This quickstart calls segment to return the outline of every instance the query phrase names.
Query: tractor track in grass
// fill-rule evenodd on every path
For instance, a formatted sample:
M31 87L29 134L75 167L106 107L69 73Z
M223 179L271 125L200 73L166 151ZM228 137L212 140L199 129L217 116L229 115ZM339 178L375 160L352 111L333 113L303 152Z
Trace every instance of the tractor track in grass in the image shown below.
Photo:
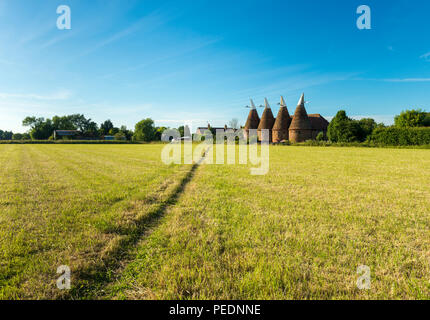
M115 279L115 275L120 274L124 267L133 257L132 252L136 245L158 226L161 220L165 215L169 208L175 206L186 187L193 178L196 171L205 158L201 158L199 161L194 163L191 168L182 178L169 194L166 199L161 200L148 212L134 220L132 226L127 225L114 231L119 237L119 240L108 248L103 254L101 262L89 265L80 269L72 271L72 289L65 294L62 298L69 299L103 299L106 295L105 288ZM208 148L205 153L209 152Z

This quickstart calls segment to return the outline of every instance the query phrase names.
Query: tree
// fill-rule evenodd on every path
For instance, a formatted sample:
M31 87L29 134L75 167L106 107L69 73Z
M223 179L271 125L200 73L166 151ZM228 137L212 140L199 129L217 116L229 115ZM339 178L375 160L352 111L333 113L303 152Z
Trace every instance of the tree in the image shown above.
M359 125L361 129L360 131L361 135L359 138L360 141L365 141L372 133L375 128L379 126L378 125L374 119L370 118L363 118L358 121Z
M22 140L31 140L31 136L27 133L23 133L25 134L22 134Z
M410 110L402 111L401 114L396 116L394 120L396 128L397 127L402 127L400 128L411 127L419 127L424 126L425 120L427 117L427 113L422 111L423 110L420 109L416 110Z
M33 116L34 117L27 117L23 120L22 125L24 126L28 126L32 128L33 128L38 124L39 124L44 121L44 118L37 118Z
M14 134L10 131L4 131L0 130L0 140L11 140L13 135Z
M229 121L229 127L233 129L239 129L239 123L237 118L233 118L233 119Z
M108 135L110 130L114 128L113 124L109 118L108 120L104 121L100 126L100 135Z
M34 117L26 117L23 121L23 126L29 126L30 128L30 133L31 139L36 140L41 140L48 139L52 134L55 129L54 127L51 119L38 118Z
M84 115L82 114L74 114L70 116L68 116L70 119L76 130L80 130L83 135L93 137L97 135L98 127L98 126L95 122L90 119L86 119Z
M349 142L360 141L364 134L362 130L358 121L349 118L344 110L340 110L332 120L328 127L327 135L330 141L337 142Z
M133 137L133 140L140 141L144 141L148 142L153 140L155 137L155 131L154 122L152 119L148 118L143 120L142 120L135 125L135 129Z
M168 128L164 127L156 127L155 130L154 139L152 140L157 141L161 141L161 139L163 132Z
M74 115L59 116L55 116L51 119L38 118L34 117L26 117L23 121L23 125L31 127L29 131L32 139L46 139L51 136L54 130L76 130L80 131L82 135L86 136L93 137L97 136L98 127L97 124L90 119L86 119L84 115L80 114L72 114Z
M111 129L110 129L108 134L114 136L121 131L120 130L120 129L116 127L115 127Z
M120 127L119 132L123 133L126 139L127 140L131 140L133 135L133 133L130 129L129 131L125 125L124 125Z
M86 123L83 126L83 135L91 137L94 137L98 136L98 125L93 121L90 120L92 119L88 119Z
M73 116L54 116L52 119L52 125L55 131L56 130L77 130L77 128L73 121Z
M178 129L179 132L181 137L184 137L184 129L185 131L184 126L180 126Z

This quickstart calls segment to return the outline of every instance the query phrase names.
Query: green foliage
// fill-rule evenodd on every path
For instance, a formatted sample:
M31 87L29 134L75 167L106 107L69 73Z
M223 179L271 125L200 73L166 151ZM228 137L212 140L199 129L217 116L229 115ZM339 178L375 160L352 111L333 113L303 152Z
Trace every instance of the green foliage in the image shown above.
M114 135L115 140L126 140L126 137L124 133L123 132L119 132Z
M51 137L54 130L76 130L80 131L83 136L88 137L97 137L97 133L98 129L97 124L90 119L86 119L84 115L78 114L72 114L74 115L59 116L55 116L51 119L38 118L34 117L26 117L23 121L23 126L31 127L30 128L29 132L32 139L37 140L41 140L48 139Z
M20 133L14 133L12 136L12 140L17 141L25 140L29 140L31 139L29 134L27 133L22 134Z
M31 117L26 117L23 121L23 126L28 126L32 129L30 129L30 133L31 139L36 140L41 140L48 139L52 134L52 133L55 129L55 128L51 119L47 119L45 120L42 116L41 118Z
M423 121L422 124L425 127L430 127L430 113L427 113L426 116Z
M142 120L135 125L135 129L133 137L133 140L138 141L147 141L145 142L153 141L155 137L155 129L154 122L152 119L148 118L143 120Z
M430 128L419 128L413 127L407 128L391 127L386 128L376 128L372 134L370 138L372 142L381 144L397 146L420 145L425 145L430 144Z
M184 126L180 126L178 129L179 132L181 137L184 137L184 133L185 129Z
M319 132L317 136L316 135L316 140L319 141L323 141L325 140L325 136L323 132Z
M13 135L14 134L10 131L6 131L0 130L0 140L11 140Z
M52 119L52 124L55 130L77 130L77 126L75 124L73 120L73 116L71 115L69 116L64 116L60 117L58 116L54 116Z
M168 128L164 127L157 127L155 130L154 141L161 141L162 133Z
M0 144L142 144L141 142L137 142L121 140L62 140L64 139L58 140L52 140L47 139L43 140L10 140L6 141L4 140L0 140Z
M12 135L12 140L22 140L23 136L21 133L16 133Z
M99 131L100 135L109 135L110 129L111 131L114 127L114 126L110 119L109 119L105 121L100 125L100 129Z
M329 125L327 135L330 141L337 142L349 142L360 141L364 134L363 133L359 123L355 120L350 119L346 114L345 110L340 110L332 120Z
M382 124L377 124L375 120L371 118L363 118L358 121L359 124L361 129L361 133L362 135L359 140L361 141L365 141L368 136L370 136L375 128L385 126Z
M100 130L96 123L90 119L85 118L85 116L81 114L72 114L74 115L59 116L55 116L51 119L31 117L26 117L23 121L23 125L30 127L29 134L22 135L24 139L29 139L38 140L45 140L50 138L53 134L53 130L76 130L80 132L79 136L86 138L96 139L104 135L115 135L119 133L127 140L131 140L134 132L127 130L126 126L121 126L121 128L116 128L110 120L107 120L101 124ZM66 140L75 138L71 137L63 137L61 138Z
M375 128L380 127L384 127L384 124L377 124L374 119L368 118L364 118L360 120L355 120L347 117L345 110L340 110L337 114L332 120L329 125L327 135L330 141L333 142L349 143L352 142L364 142L372 133Z
M120 127L119 132L123 133L126 139L127 140L131 140L133 135L133 131L127 129L127 127L123 125L123 126Z
M111 129L110 129L108 134L114 136L121 131L120 130L120 129L115 127Z
M402 111L400 115L396 116L394 120L395 122L395 126L398 127L402 128L415 127L420 127L425 126L429 123L430 119L428 119L429 115L428 113L424 112L420 109L416 110L410 110Z

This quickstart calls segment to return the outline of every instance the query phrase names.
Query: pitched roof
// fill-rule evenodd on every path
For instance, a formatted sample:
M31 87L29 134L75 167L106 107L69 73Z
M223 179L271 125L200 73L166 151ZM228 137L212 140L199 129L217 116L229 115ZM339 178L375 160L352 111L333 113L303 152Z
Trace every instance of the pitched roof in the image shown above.
M310 114L308 115L311 123L312 129L315 130L326 131L328 127L329 123L326 119L319 114Z
M258 128L259 130L266 129L272 129L275 122L275 119L273 115L272 111L268 102L266 98L265 99L265 106L266 106L262 115Z
M310 120L307 114L304 104L304 95L303 93L299 101L292 121L290 127L290 129L301 130L308 130L312 129L311 121Z
M260 121L260 119L257 111L254 106L254 108L251 109L249 113L248 118L245 125L245 130L253 129L257 129L259 125Z
M281 97L280 108L274 125L272 130L288 130L292 120L290 116L286 105L282 96Z

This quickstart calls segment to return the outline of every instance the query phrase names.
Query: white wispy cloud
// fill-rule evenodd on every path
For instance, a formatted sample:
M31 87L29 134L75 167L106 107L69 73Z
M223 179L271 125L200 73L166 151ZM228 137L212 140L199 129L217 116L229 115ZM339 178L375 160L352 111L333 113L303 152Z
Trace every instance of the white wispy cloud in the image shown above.
M388 82L430 82L430 78L400 78L396 79L383 79L383 81Z
M97 43L97 44L90 48L85 51L78 56L79 57L85 56L102 48L110 44L120 40L142 29L143 29L147 32L151 31L164 24L169 20L157 12L154 12L140 19L136 22L124 29Z
M426 61L430 61L430 52L428 52L420 56L420 58L426 60Z
M401 83L405 83L424 82L430 82L430 78L427 78L424 77L420 78L355 78L351 80L362 81L371 81L386 82Z
M28 94L14 93L10 93L0 92L0 99L14 99L35 100L65 100L69 99L72 95L72 93L68 90L59 90L59 91L49 94L44 95L40 94L34 94L30 93Z
M76 34L70 31L65 32L63 31L61 35L53 38L43 43L39 46L39 50L45 49L52 46L53 45L63 41L75 35Z
M121 70L104 75L102 78L110 78L119 74L127 73L128 72L132 72L146 68L151 66L157 64L172 60L199 50L216 43L222 40L222 38L219 37L206 40L201 40L203 41L198 40L190 46L183 48L179 49L175 48L170 48L169 53L160 56L150 61L125 68Z

